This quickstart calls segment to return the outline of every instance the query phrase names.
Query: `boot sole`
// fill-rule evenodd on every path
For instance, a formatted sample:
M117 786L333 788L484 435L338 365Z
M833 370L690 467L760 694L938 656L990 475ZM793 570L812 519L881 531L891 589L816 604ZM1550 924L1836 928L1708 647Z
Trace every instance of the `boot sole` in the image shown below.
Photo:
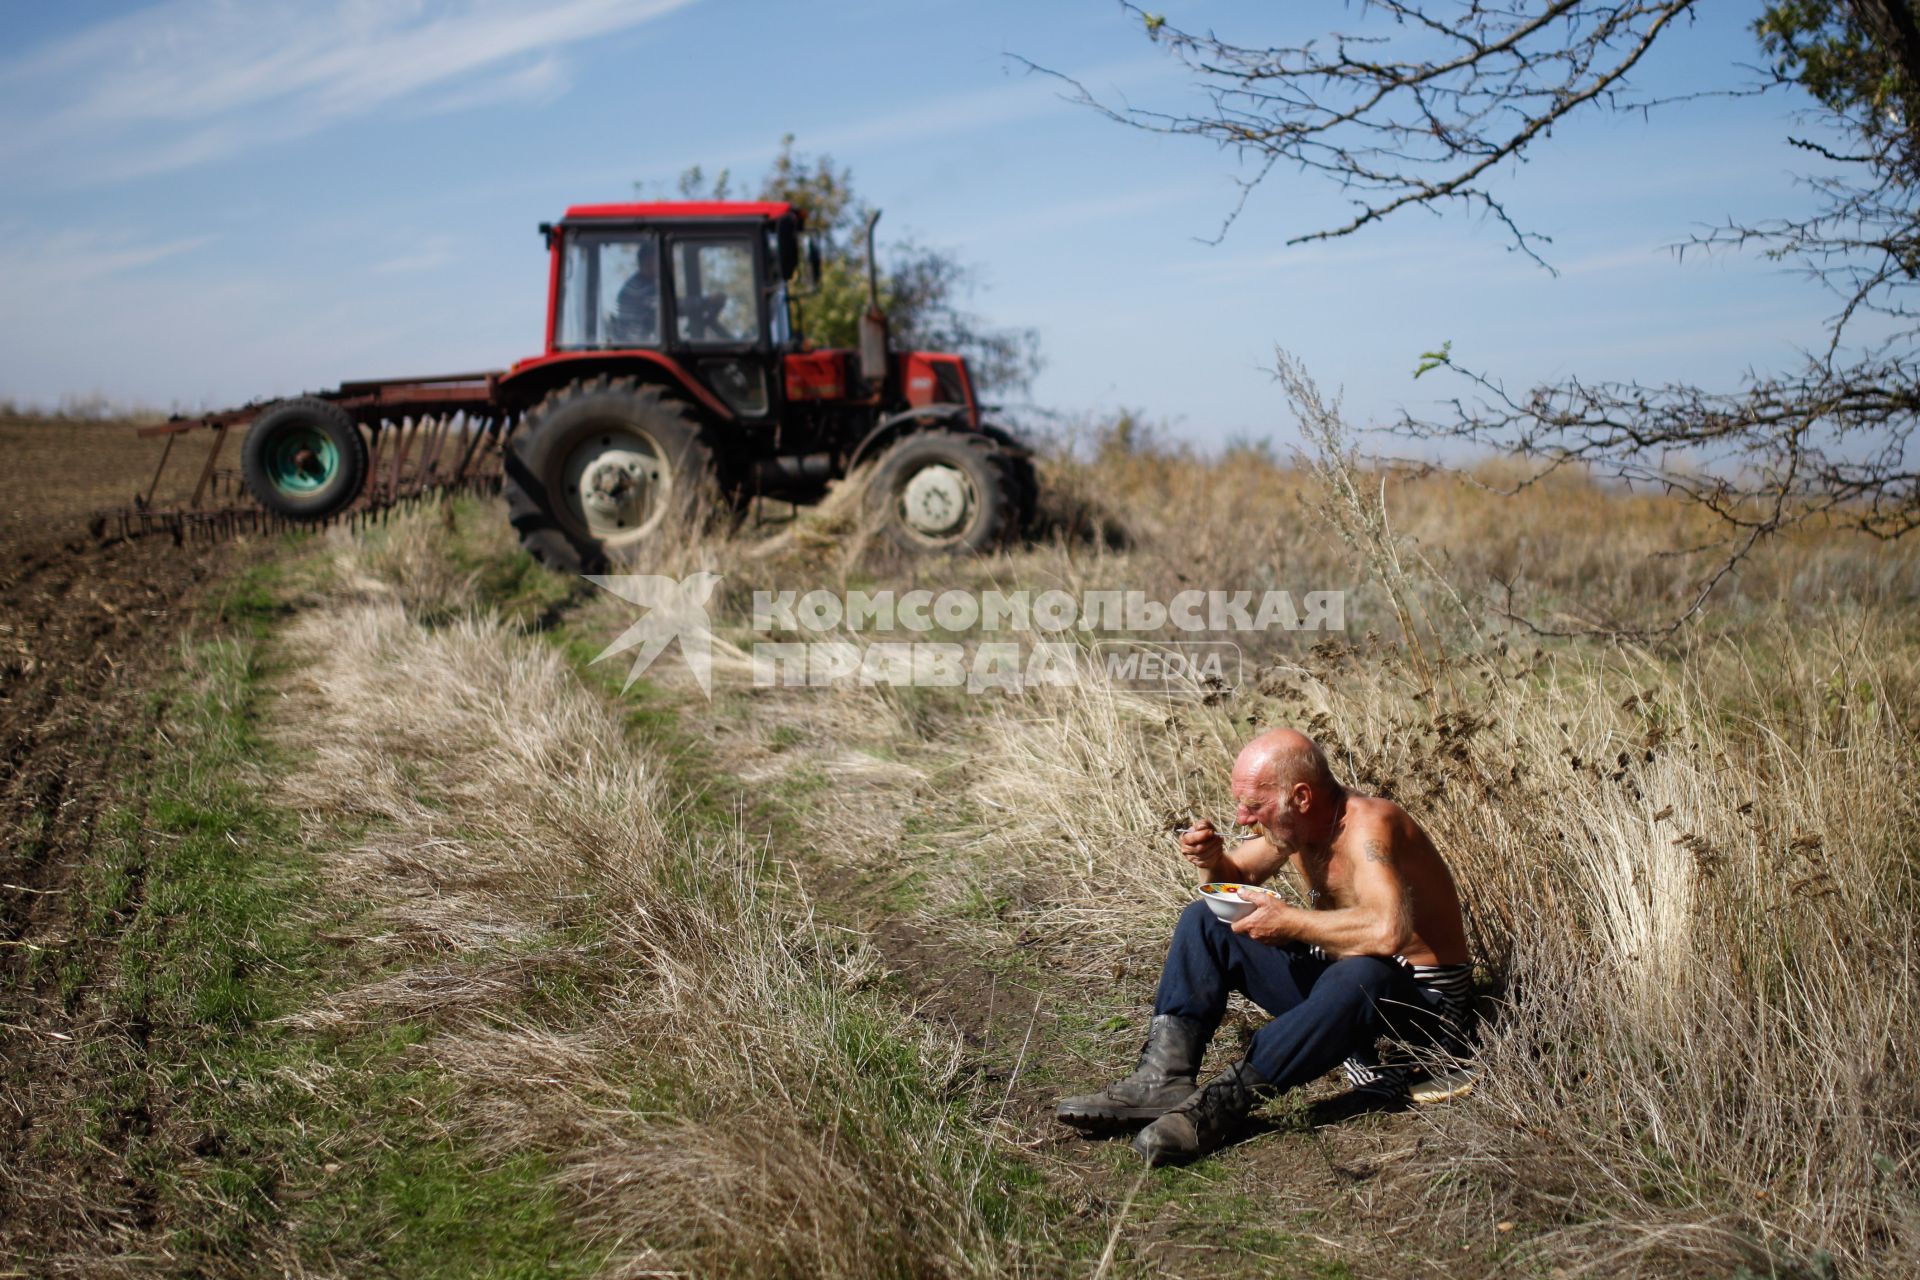
M1156 1109L1130 1109L1126 1111L1092 1112L1074 1112L1056 1111L1056 1120L1078 1129L1102 1131L1140 1127L1152 1122L1173 1108Z
M1446 1073L1415 1084L1410 1089L1411 1102L1423 1105L1432 1105L1466 1096L1473 1091L1477 1073L1471 1070L1461 1070Z

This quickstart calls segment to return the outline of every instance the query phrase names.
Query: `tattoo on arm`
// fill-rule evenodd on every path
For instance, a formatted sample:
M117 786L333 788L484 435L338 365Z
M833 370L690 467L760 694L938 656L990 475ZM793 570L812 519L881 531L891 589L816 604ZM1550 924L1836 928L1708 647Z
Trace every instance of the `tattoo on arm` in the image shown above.
M1377 863L1390 861L1390 854L1384 843L1375 838L1368 838L1363 843L1363 854L1368 861Z

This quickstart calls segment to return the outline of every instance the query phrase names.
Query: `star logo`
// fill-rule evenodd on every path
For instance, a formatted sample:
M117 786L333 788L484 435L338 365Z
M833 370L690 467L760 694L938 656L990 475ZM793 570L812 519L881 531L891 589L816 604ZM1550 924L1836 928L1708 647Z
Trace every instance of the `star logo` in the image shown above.
M706 606L723 575L700 570L680 580L662 575L585 575L587 580L648 611L591 660L592 665L638 647L621 692L630 688L669 644L678 639L683 658L705 694L711 700L711 620Z

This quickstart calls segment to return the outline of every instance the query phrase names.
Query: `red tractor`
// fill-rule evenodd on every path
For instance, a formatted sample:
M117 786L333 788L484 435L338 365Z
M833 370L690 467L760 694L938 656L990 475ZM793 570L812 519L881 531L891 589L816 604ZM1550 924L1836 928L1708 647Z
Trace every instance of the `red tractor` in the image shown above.
M295 522L322 522L352 508L470 477L471 459L497 445L510 518L530 553L557 570L595 571L643 544L660 522L710 492L739 507L757 494L803 504L820 498L831 481L872 460L871 500L887 536L907 550L979 551L1018 531L1032 518L1037 491L1030 453L1006 432L984 422L965 359L955 354L890 350L874 287L871 220L867 229L869 304L857 349L812 349L803 339L791 286L804 261L818 280L818 244L803 240L801 211L783 202L678 202L575 206L556 224L542 224L551 260L544 352L498 372L344 384L334 391L200 419L216 427L253 419L241 453L246 489L267 510ZM382 429L422 421L486 424L444 428L432 467L424 444L405 481L406 444L391 451L391 485L379 449Z

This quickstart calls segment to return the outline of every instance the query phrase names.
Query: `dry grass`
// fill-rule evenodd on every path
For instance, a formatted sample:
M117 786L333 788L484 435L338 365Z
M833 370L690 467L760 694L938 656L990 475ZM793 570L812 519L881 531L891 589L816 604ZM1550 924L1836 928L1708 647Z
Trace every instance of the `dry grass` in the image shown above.
M726 572L734 640L752 588L911 585L1144 590L1163 599L1181 587L1348 589L1350 637L1280 636L1260 652L1259 678L1220 705L1166 705L1089 683L1021 698L918 699L883 689L796 693L781 713L806 715L810 742L887 740L949 746L969 761L931 786L968 810L929 862L927 920L978 946L1016 934L1068 981L1153 963L1190 878L1163 834L1174 818L1227 813L1226 765L1255 727L1293 722L1317 734L1353 784L1401 799L1433 833L1458 873L1494 1017L1484 1041L1485 1081L1470 1101L1429 1114L1433 1133L1399 1175L1421 1181L1404 1212L1425 1229L1520 1217L1519 1253L1574 1272L1745 1266L1773 1274L1920 1269L1920 1116L1915 933L1920 642L1912 622L1920 577L1917 549L1807 531L1772 545L1729 584L1700 622L1664 645L1536 641L1497 616L1509 599L1542 608L1547 621L1663 618L1688 603L1706 559L1654 555L1703 533L1695 514L1654 496L1611 493L1566 475L1511 499L1448 477L1364 474L1340 448L1336 408L1321 406L1333 422L1317 478L1253 451L1210 462L1175 450L1121 448L1047 463L1053 536L1014 553L972 562L898 565L834 540L831 520L767 543L712 538L672 562ZM857 778L824 803L847 820L827 856L858 867L899 853L899 823L862 809ZM985 894L1012 904L997 919L956 910Z
M1920 987L1915 979L1920 695L1913 549L1804 537L1771 549L1700 627L1661 651L1605 643L1531 647L1467 604L1506 573L1616 608L1658 611L1687 596L1676 561L1645 562L1645 545L1688 525L1688 513L1567 483L1504 505L1470 491L1433 503L1440 480L1385 482L1386 502L1421 541L1355 520L1346 582L1364 574L1362 617L1391 637L1405 636L1397 603L1411 590L1415 643L1357 644L1274 658L1257 684L1223 706L1179 708L1170 719L1110 689L992 707L981 724L977 794L1000 815L982 868L1014 883L1028 907L1017 927L1042 934L1089 973L1158 945L1186 891L1159 833L1169 814L1228 812L1223 780L1236 746L1257 726L1290 722L1315 732L1352 783L1400 799L1429 827L1458 874L1498 1014L1484 1043L1485 1081L1469 1103L1441 1109L1411 1171L1468 1222L1516 1216L1539 1224L1524 1248L1549 1264L1600 1274L1686 1265L1893 1274L1920 1267L1920 1187L1913 1156L1920 1133ZM1259 568L1224 558L1202 516L1197 542L1164 531L1141 544L1147 581L1175 560L1196 580L1238 586ZM1325 492L1357 514L1382 479L1360 475L1323 453ZM1411 1198L1408 1211L1434 1227L1446 1222L1434 1198ZM1149 484L1110 458L1114 495ZM1221 489L1238 493L1248 462L1218 467ZM1192 483L1201 465L1175 458L1170 488ZM1114 898L1111 910L1089 907L1089 889Z
M365 822L367 839L329 864L339 890L377 903L361 945L402 953L406 963L299 1016L310 1027L422 1019L442 1028L418 1050L462 1085L463 1104L497 1153L550 1152L578 1222L613 1250L611 1274L666 1268L697 1275L1010 1275L1041 1269L1049 1247L970 1114L957 1040L919 1025L870 989L872 957L815 925L806 899L737 833L680 814L662 761L630 739L613 708L582 685L556 649L485 616L442 619L463 575L425 568L437 529L427 518L396 524L377 552L343 542L338 595L299 617L284 638L294 660L279 731L313 762L291 782L295 805L331 824Z
M1029 904L1014 923L1085 975L1151 956L1190 889L1157 832L1167 811L1227 812L1222 780L1248 716L1311 726L1355 785L1401 799L1433 833L1463 884L1475 947L1500 1006L1483 1048L1487 1077L1470 1102L1433 1113L1438 1141L1423 1144L1418 1175L1450 1184L1459 1210L1552 1224L1529 1244L1548 1260L1615 1273L1690 1254L1719 1265L1832 1258L1890 1273L1919 1262L1913 1160L1920 1110L1906 1083L1920 1070L1913 855L1920 811L1913 798L1915 651L1885 620L1860 617L1838 637L1795 635L1783 627L1754 646L1785 669L1762 674L1761 656L1728 640L1718 663L1752 684L1706 697L1696 668L1614 657L1517 664L1496 656L1455 669L1481 678L1466 705L1434 713L1406 662L1331 658L1273 671L1267 696L1181 712L1170 730L1126 696L1092 690L1031 709L1000 708L983 724L977 794L1006 816L980 861ZM1413 1200L1420 1216L1438 1224L1432 1200Z
M1537 641L1497 616L1515 598L1550 620L1664 617L1690 600L1702 562L1652 553L1701 533L1694 515L1657 497L1608 492L1566 475L1509 500L1449 477L1365 474L1342 449L1335 410L1318 477L1253 450L1214 460L1126 443L1045 463L1051 535L1025 549L972 561L901 563L861 536L846 500L780 529L674 535L652 551L646 572L724 572L719 680L742 682L753 589L949 586L1042 590L1347 589L1349 635L1282 634L1248 650L1258 675L1226 701L1167 704L1101 686L978 698L883 689L803 690L768 699L758 739L788 732L833 784L819 798L817 857L855 869L908 865L924 873L921 921L961 946L1036 948L1063 997L1094 976L1152 968L1190 884L1164 833L1176 818L1227 813L1226 765L1256 727L1291 722L1316 734L1354 785L1402 800L1432 832L1460 878L1493 1017L1483 1041L1484 1079L1472 1098L1408 1122L1429 1129L1391 1173L1402 1241L1456 1239L1513 1217L1510 1256L1574 1274L1748 1268L1762 1274L1895 1273L1920 1267L1915 946L1920 558L1915 548L1805 531L1771 546L1740 573L1699 622L1665 645ZM845 1127L820 1094L859 1095L834 1029L883 1014L825 980L846 957L749 928L675 866L721 871L753 859L646 827L597 829L607 813L648 809L630 753L544 650L475 622L422 632L386 598L355 605L314 647L347 645L371 671L415 651L471 669L488 711L373 698L355 719L363 776L382 759L455 752L472 791L380 818L427 835L381 851L364 867L426 865L407 914L453 899L464 930L576 927L551 887L625 904L605 944L635 976L588 1033L465 1022L459 1069L502 1090L559 1062L516 1134L570 1153L570 1181L607 1237L660 1239L677 1255L746 1266L728 1243L777 1223L789 1270L878 1267L885 1258L928 1257L985 1271L1016 1265L957 1187L946 1149L818 1142ZM688 1085L636 1112L610 1100L608 1055L639 1041L688 1066ZM780 1104L732 1117L693 1102L770 1058L804 1068L805 1086L753 1076ZM912 1045L911 1088L952 1086L952 1044L894 1025L888 1043ZM461 597L466 580L394 559L416 614ZM594 596L572 615L581 634L612 634L631 620L621 603ZM758 1050L743 1057L686 1009L724 1009ZM717 966L767 984L743 1004L711 978ZM509 745L451 732L462 720L514 727ZM947 825L909 835L897 806L906 800ZM856 1187L798 1202L778 1190L795 1182ZM801 1028L762 1025L773 1007L809 1009ZM536 815L475 835L472 813ZM731 925L669 907L663 884ZM895 1116L887 1131L924 1134L924 1114ZM689 1196L725 1215L666 1215ZM446 999L429 985L367 998ZM781 920L804 919L804 905L781 890ZM457 928L424 952L458 951ZM507 803L530 775L539 797ZM893 745L906 763L858 754ZM537 869L510 850L540 847Z

